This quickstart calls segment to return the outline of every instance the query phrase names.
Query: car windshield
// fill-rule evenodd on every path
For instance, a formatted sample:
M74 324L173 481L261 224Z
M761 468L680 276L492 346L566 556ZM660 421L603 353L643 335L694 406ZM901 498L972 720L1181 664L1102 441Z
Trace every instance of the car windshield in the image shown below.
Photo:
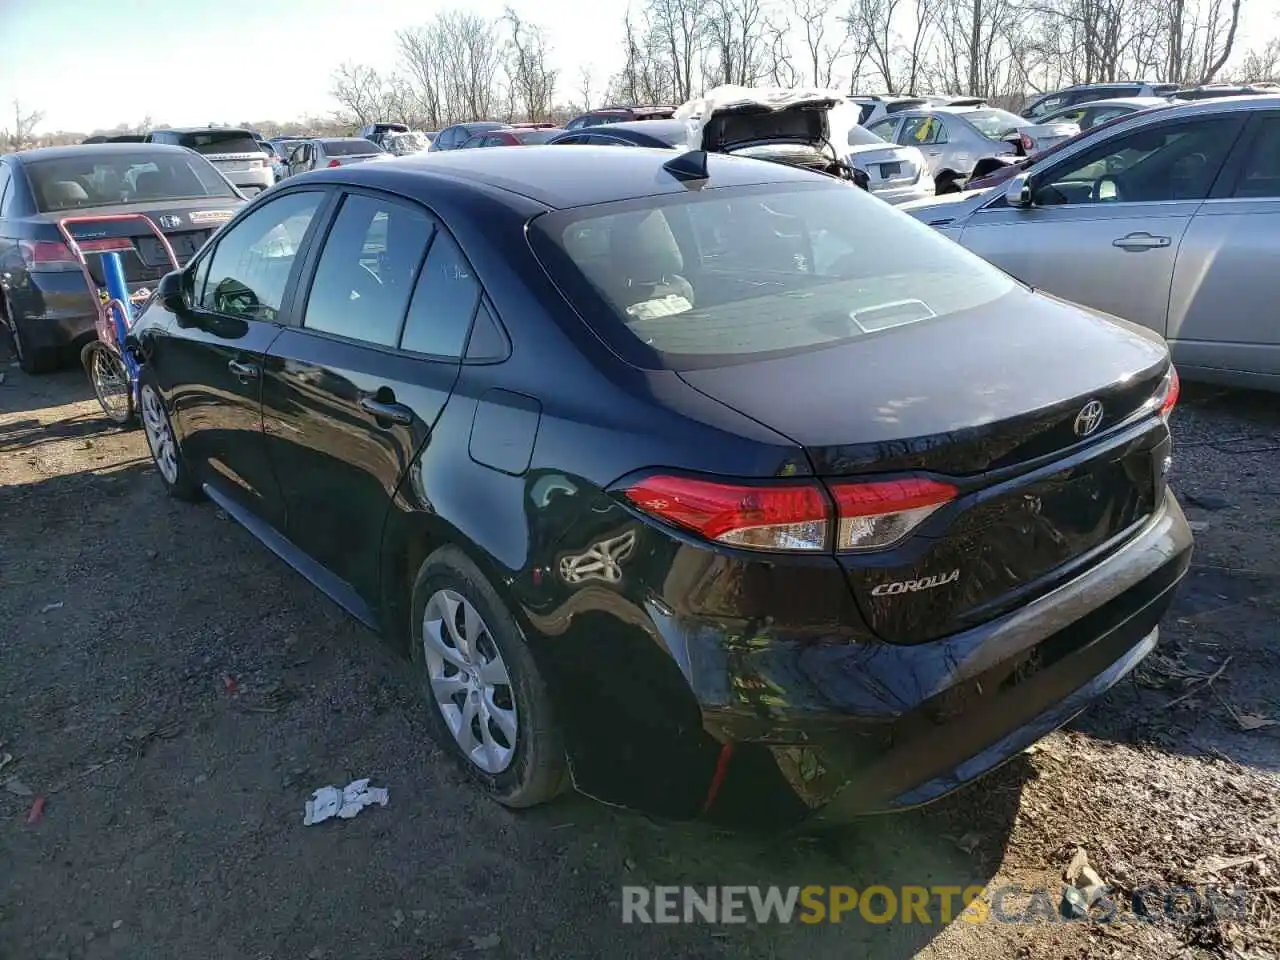
M260 152L257 143L253 135L245 131L229 130L217 130L183 134L178 137L178 144L205 155L252 153Z
M326 156L350 156L374 154L383 152L379 146L371 141L360 139L329 139L321 141Z
M986 108L965 112L961 115L984 136L990 139L1001 139L1010 134L1016 132L1020 125L1025 122L1015 114L996 108Z
M420 133L400 133L390 136L387 144L390 152L399 155L406 155L425 150L430 144L429 138Z
M563 211L535 218L531 232L538 257L601 337L638 366L678 369L725 365L823 347L865 336L890 335L895 327L922 322L936 322L1001 298L1017 288L1016 281L924 224L901 214L865 192L834 181L697 191Z
M86 149L81 156L28 162L25 167L41 213L124 203L213 197L234 198L238 195L206 160L179 152L152 152L97 154Z

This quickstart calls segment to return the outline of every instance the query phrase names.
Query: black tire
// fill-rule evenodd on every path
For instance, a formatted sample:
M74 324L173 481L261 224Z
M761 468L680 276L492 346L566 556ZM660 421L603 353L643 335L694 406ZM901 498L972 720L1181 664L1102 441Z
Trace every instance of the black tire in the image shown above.
M23 335L21 326L13 317L6 302L0 298L0 326L3 326L9 337L20 368L29 375L38 375L55 371L59 365L59 355L56 348L35 349L28 345Z
M550 801L563 792L569 782L563 738L556 723L549 694L516 619L472 560L462 550L448 545L433 552L421 565L413 586L410 634L413 665L424 697L433 738L495 801L511 808L527 808ZM472 605L479 614L507 669L518 722L513 753L508 766L496 774L488 773L466 756L447 723L432 690L423 638L425 613L429 600L440 590L453 591Z
M89 379L104 415L122 427L134 427L138 425L133 394L128 382L128 375L120 358L100 341L95 339L86 344L81 352L81 362ZM110 368L115 377L124 385L123 394L110 398L105 395L102 374L105 368Z
M139 415L156 470L168 494L178 500L185 502L200 502L204 497L203 489L194 476L172 424L169 411L153 376L144 369L139 380ZM157 454L153 432L147 421L150 413L148 393L153 395L173 443L176 467L171 477L166 475L167 471Z

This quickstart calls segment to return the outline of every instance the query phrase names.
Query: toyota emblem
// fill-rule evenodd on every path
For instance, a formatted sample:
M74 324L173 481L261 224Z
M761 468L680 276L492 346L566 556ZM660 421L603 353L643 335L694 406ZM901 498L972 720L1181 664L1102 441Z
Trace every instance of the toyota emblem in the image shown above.
M164 215L159 218L159 223L162 228L173 229L181 226L182 220L180 216L172 215Z
M1080 410L1075 419L1073 428L1076 435L1080 437L1086 437L1094 433L1100 426L1104 417L1104 408L1099 400L1091 400Z

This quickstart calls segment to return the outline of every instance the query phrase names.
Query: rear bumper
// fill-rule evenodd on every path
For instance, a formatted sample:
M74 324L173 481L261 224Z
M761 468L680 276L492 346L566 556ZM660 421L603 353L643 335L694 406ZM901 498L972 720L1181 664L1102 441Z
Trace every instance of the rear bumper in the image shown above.
M220 170L227 179L243 192L253 195L264 191L275 184L275 175L271 167L264 167L257 170L239 171L232 171Z
M801 596L774 595L777 617L755 615L738 624L691 610L690 593L673 594L674 564L644 597L611 595L612 610L590 603L613 619L612 629L595 619L575 644L568 637L544 636L566 658L567 666L548 665L565 710L575 782L588 793L669 816L706 816L724 821L841 822L859 815L903 809L935 800L988 772L1068 720L1130 672L1155 645L1158 625L1190 563L1193 536L1173 495L1167 492L1161 505L1126 544L1083 573L1005 616L941 640L913 645L891 644L835 626L848 621L822 567L813 565ZM698 591L745 598L777 576L715 557L700 572ZM832 624L827 629L794 629L796 614ZM534 628L555 635L548 617L534 617ZM639 623L651 642L631 640ZM607 734L599 725L610 714Z
M80 272L28 273L28 282L21 287L8 288L7 292L16 320L21 326L25 343L33 350L57 349L74 345L96 337L97 308ZM147 282L129 283L130 292L155 285Z

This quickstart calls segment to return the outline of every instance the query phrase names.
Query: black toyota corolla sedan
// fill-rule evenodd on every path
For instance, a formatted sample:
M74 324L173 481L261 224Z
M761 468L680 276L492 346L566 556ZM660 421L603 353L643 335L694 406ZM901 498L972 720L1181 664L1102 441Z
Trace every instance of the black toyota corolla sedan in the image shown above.
M1177 380L1164 343L1148 331L1033 292L925 226L845 183L787 166L725 156L587 147L435 153L292 178L251 203L180 272L168 275L135 330L145 431L165 487L184 500L206 495L350 614L405 646L440 743L500 802L518 808L549 800L565 787L665 816L831 820L925 803L986 772L1069 718L1131 671L1156 643L1158 623L1190 561L1192 536L1166 481Z

